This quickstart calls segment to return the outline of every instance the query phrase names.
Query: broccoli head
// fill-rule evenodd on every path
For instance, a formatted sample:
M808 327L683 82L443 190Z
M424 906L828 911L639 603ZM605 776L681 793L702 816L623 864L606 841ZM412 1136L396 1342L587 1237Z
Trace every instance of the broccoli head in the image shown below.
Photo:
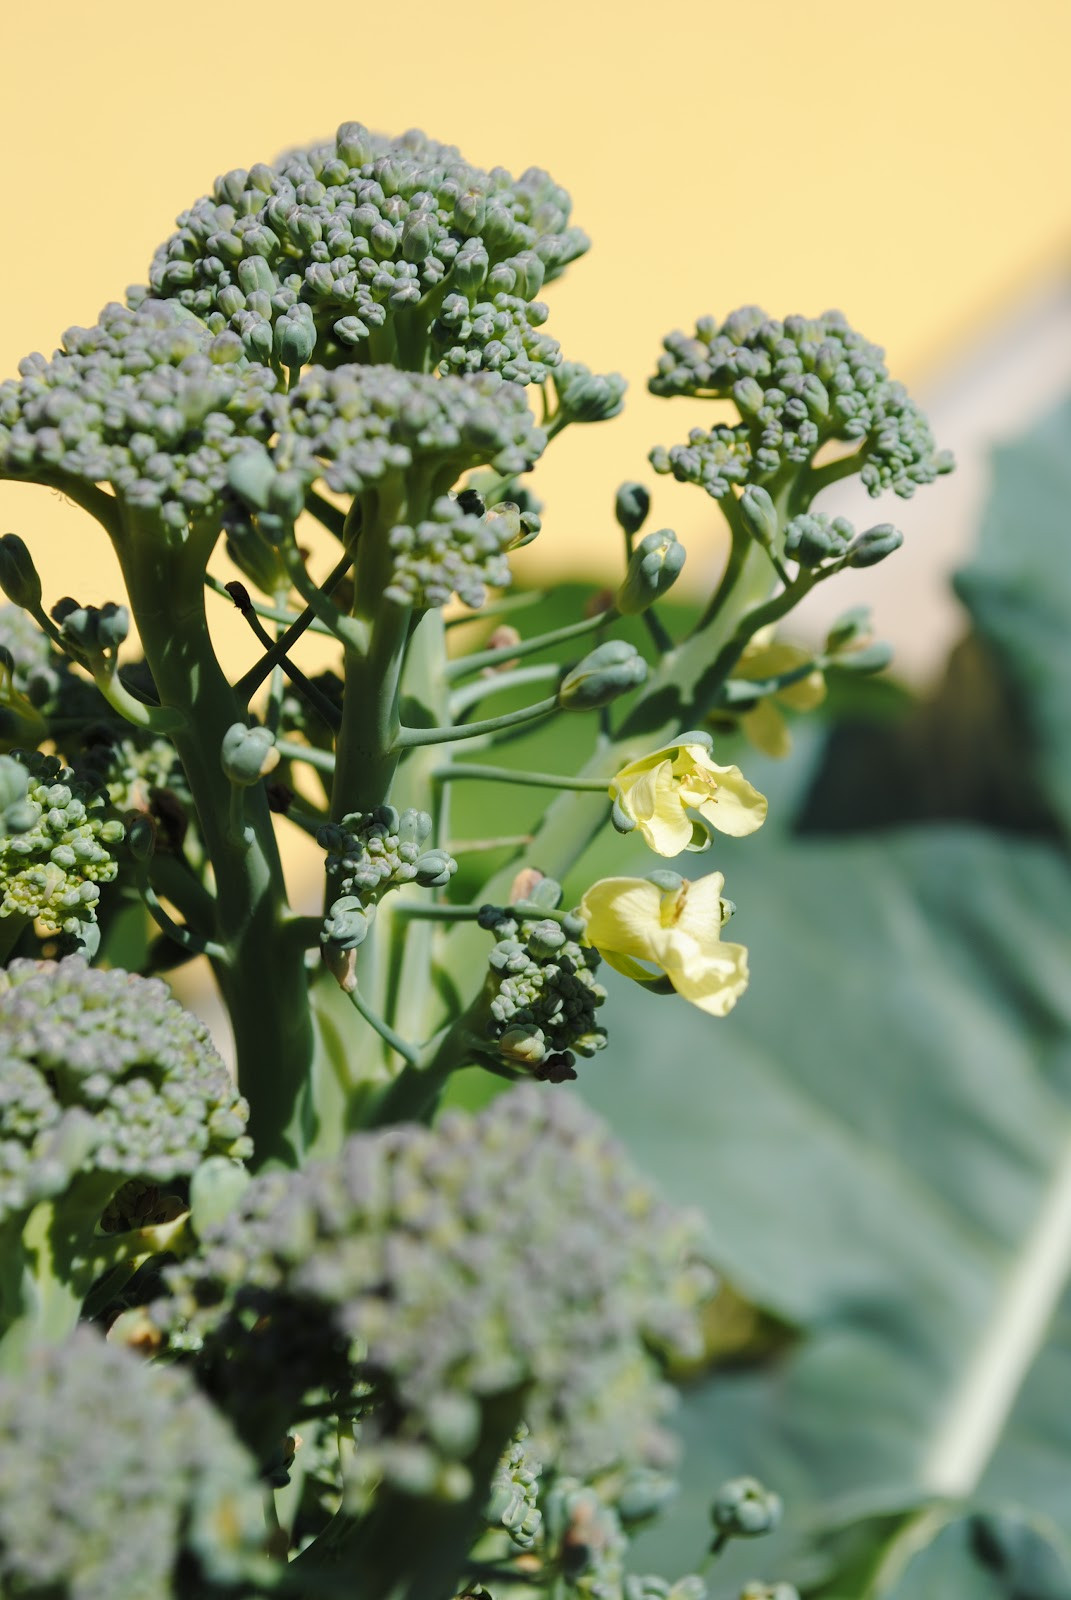
M0 1376L0 1590L21 1600L157 1600L164 1594L186 1600L250 1592L246 1584L266 1574L263 1501L251 1459L185 1372L146 1364L84 1327L61 1346L36 1351L19 1376Z
M505 1424L500 1450L523 1417L541 1461L585 1474L624 1462L661 1462L668 1445L658 1423L670 1400L655 1357L669 1350L694 1355L699 1347L698 1307L709 1287L709 1274L697 1260L694 1222L671 1212L636 1175L597 1119L572 1097L524 1084L504 1094L477 1116L450 1113L433 1129L409 1124L352 1137L336 1160L294 1174L268 1173L253 1179L235 1210L202 1237L200 1251L167 1271L172 1298L155 1305L153 1315L179 1348L195 1349L206 1381L249 1438L270 1442L301 1414L302 1395L328 1385L360 1415L358 1483L385 1480L429 1495L456 1481L492 1410Z
M540 382L560 360L557 344L537 331L547 312L535 295L588 247L586 235L569 223L570 197L539 168L513 178L502 167L486 172L465 162L456 148L438 143L415 130L391 140L352 122L343 124L332 141L286 154L276 163L231 171L178 219L178 229L157 251L149 271L149 287L130 294L176 300L206 322L213 332L234 331L251 358L285 367L355 360L426 371L440 361L447 371L493 370L519 383Z

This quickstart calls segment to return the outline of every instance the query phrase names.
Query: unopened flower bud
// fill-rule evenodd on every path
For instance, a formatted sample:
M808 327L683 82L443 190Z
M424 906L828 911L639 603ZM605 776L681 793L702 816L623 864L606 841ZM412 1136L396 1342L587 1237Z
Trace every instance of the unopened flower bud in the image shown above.
M0 588L11 602L25 609L37 608L41 605L42 588L40 579L27 546L17 534L9 533L0 538Z
M279 761L279 753L275 746L275 735L270 729L257 725L252 727L236 722L227 731L223 739L221 751L221 763L224 773L232 783L240 787L250 786L273 770Z
M234 493L246 504L257 510L264 511L268 508L271 489L276 475L274 464L268 452L262 445L256 444L239 452L230 459L227 471L229 484Z
M824 650L826 654L836 654L853 646L861 639L869 636L871 628L871 618L870 609L864 605L850 609L842 614L834 623L825 639Z
M615 517L625 534L630 537L634 536L642 526L649 512L650 506L650 494L642 484L634 481L627 481L620 486L615 497Z
M274 340L275 352L281 364L288 369L300 368L310 360L315 348L316 333L310 308L300 305L294 307L280 318L275 327Z
M646 664L634 646L621 640L609 640L598 646L566 675L558 691L559 704L566 710L588 710L604 706L643 683L647 675Z
M616 596L616 608L623 615L636 615L641 613L669 590L682 570L687 552L672 530L663 529L645 535L633 549L625 579Z
M423 887L433 888L445 886L457 870L457 862L445 850L434 849L419 856L414 864L416 881Z
M620 373L594 374L583 364L563 362L553 373L562 416L569 421L576 423L596 422L610 419L622 410L627 383Z
M779 524L772 498L762 486L751 485L745 489L738 503L741 517L749 531L759 544L769 548L777 536Z
M837 558L845 553L854 534L852 524L843 518L832 519L821 513L808 513L793 518L788 525L785 536L785 552L805 567L816 567L829 558Z
M200 1235L208 1228L215 1226L236 1208L251 1180L251 1176L247 1168L228 1156L208 1156L200 1163L190 1180L190 1213L194 1230Z
M766 401L763 389L753 377L748 376L740 379L733 385L732 396L743 419L748 420L757 415Z
M746 1476L726 1481L717 1492L711 1508L711 1519L716 1532L723 1537L736 1538L758 1537L770 1532L780 1524L782 1508L780 1497L767 1489L755 1478Z
M366 906L357 896L347 895L339 898L333 903L324 919L321 936L321 944L325 948L329 945L341 950L354 950L365 941L375 916L375 906Z
M522 1066L537 1065L542 1061L546 1053L546 1039L541 1029L531 1024L518 1024L506 1030L496 1042L496 1050L506 1059Z
M876 564L900 547L903 542L903 534L891 524L878 524L865 531L856 538L848 551L847 562L849 566L861 568Z

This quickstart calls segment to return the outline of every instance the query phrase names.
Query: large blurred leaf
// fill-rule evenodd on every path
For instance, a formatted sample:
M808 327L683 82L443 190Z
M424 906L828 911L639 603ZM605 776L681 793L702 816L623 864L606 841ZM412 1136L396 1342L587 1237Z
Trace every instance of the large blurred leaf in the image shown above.
M680 1563L701 1546L706 1503L721 1477L752 1470L781 1490L792 1512L780 1559L817 1525L911 1505L938 1493L971 1493L1064 1517L1071 1502L1071 1307L1047 1330L1048 1311L1060 1295L1071 1247L1071 871L1051 847L968 829L922 829L855 841L736 846L727 888L741 908L733 932L751 946L752 988L731 1017L718 1023L673 998L660 1001L620 983L607 1010L615 1048L584 1072L583 1088L677 1199L700 1204L709 1218L718 1261L737 1287L808 1334L789 1356L758 1372L722 1375L687 1392L681 1420L689 1451L680 1506L648 1552L651 1562ZM971 1436L978 1409L994 1404L993 1438ZM823 1576L813 1557L800 1574Z
M964 1517L942 1523L940 1514L929 1514L908 1528L888 1553L875 1592L875 1600L1064 1600L1071 1591L1071 1564L1066 1547L1054 1529L1042 1527L1020 1517Z
M1022 440L995 451L992 492L982 524L977 557L956 579L956 589L973 616L976 632L994 649L1034 748L1041 780L1065 827L1071 828L1071 497L1071 399Z
M583 1087L678 1199L699 1203L709 1217L717 1258L737 1289L801 1330L794 1349L693 1386L681 1412L688 1452L678 1510L645 1550L652 1564L694 1561L711 1493L722 1477L751 1470L780 1489L790 1509L784 1532L757 1551L734 1549L719 1567L720 1596L759 1566L836 1600L960 1600L1071 1600L1067 1563L1037 1535L1000 1542L1018 1523L994 1509L1018 1503L1066 1528L1071 1491L1071 865L1060 835L1071 809L1071 405L1020 444L999 451L980 553L958 584L976 623L933 700L896 725L857 725L837 735L804 809L808 838L723 843L717 854L740 912L733 932L751 947L753 985L733 1016L718 1024L673 999L659 1003L621 983L607 1012L617 1047L584 1074ZM914 1546L921 1523L906 1514L944 1497L989 1509Z

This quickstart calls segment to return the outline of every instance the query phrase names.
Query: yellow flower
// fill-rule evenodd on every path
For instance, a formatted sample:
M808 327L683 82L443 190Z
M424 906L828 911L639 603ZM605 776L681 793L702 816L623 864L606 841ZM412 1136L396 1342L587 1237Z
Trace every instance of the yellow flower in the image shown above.
M657 976L640 963L648 963L663 973L677 993L711 1015L725 1016L748 985L747 950L742 945L720 941L725 912L722 900L723 875L714 873L694 881L680 880L678 887L662 888L647 879L624 877L600 880L582 898L578 913L586 922L585 941L596 948L614 968L637 981L651 983Z
M791 748L791 738L786 720L780 708L784 706L796 711L807 712L818 706L826 695L826 685L823 673L817 667L797 681L761 699L749 710L739 715L740 726L751 744L763 753L775 758L787 757ZM794 645L773 641L773 628L759 631L745 649L733 673L736 678L759 682L787 675L805 665L811 658L811 653Z
M614 802L614 822L624 832L636 826L649 846L659 854L672 858L683 850L704 850L710 842L707 830L687 815L691 808L712 828L732 836L750 834L765 821L768 802L743 777L737 766L720 766L711 759L709 735L698 733L682 735L682 740L663 747L625 766L612 780L608 790Z

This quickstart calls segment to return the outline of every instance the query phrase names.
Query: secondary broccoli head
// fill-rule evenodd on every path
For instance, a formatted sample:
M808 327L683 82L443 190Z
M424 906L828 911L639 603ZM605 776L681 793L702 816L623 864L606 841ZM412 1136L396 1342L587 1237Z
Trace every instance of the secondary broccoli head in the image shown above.
M116 852L124 837L124 824L107 813L107 796L92 773L81 777L53 756L16 750L2 759L5 787L14 782L23 791L0 811L0 918L19 917L34 919L45 932L92 941L100 886L114 880L118 870Z
M499 167L486 172L465 162L456 148L437 143L415 129L393 140L353 122L342 124L333 140L218 178L212 192L178 217L178 229L157 251L149 271L149 294L176 299L218 331L237 332L251 357L285 366L358 360L423 370L443 358L445 371L495 370L518 382L541 381L559 359L557 345L536 332L546 313L534 296L589 246L586 236L569 222L571 199L544 171L532 168L516 179Z
M231 458L255 440L269 438L277 425L272 399L277 379L268 368L248 362L236 334L214 335L179 305L149 301L134 311L116 304L106 306L94 327L69 329L51 362L36 354L19 363L20 378L0 383L0 476L71 486L109 485L123 508L157 515L165 525L180 534L198 520L218 518Z
M265 1573L263 1503L249 1456L184 1371L152 1367L83 1328L61 1347L35 1352L25 1372L0 1378L0 1590L21 1600L146 1600L167 1594L185 1600L234 1591L231 1586Z
M267 1174L252 1181L237 1209L203 1238L201 1252L169 1271L172 1298L153 1310L178 1343L200 1349L206 1379L252 1432L259 1417L271 1438L294 1419L303 1387L350 1391L360 1418L359 1474L435 1489L453 1481L475 1443L487 1408L524 1415L539 1459L583 1472L665 1453L657 1422L669 1399L651 1352L698 1350L697 1308L708 1289L708 1274L696 1264L694 1223L670 1212L636 1175L595 1117L571 1097L526 1085L510 1091L477 1116L448 1114L435 1129L407 1126L351 1137L337 1160L296 1174Z
M677 332L668 336L650 387L654 394L734 400L746 428L746 455L737 445L730 449L729 430L718 429L675 450L655 452L653 466L705 485L713 495L725 493L713 468L714 444L725 447L733 461L747 460L749 482L761 483L807 465L827 440L860 444L860 478L873 496L888 488L904 498L953 467L950 453L937 450L929 425L902 385L889 379L882 350L854 331L841 313L829 310L814 320L794 315L778 321L756 307L744 307L720 322L713 318L701 318L692 336Z
M93 970L78 956L57 963L14 960L0 974L0 1056L6 1068L0 1080L0 1223L21 1216L40 1200L89 1191L96 1209L83 1219L89 1231L111 1197L131 1178L163 1183L188 1178L209 1155L246 1157L251 1147L245 1132L247 1109L202 1024L176 1002L163 983L115 970Z

